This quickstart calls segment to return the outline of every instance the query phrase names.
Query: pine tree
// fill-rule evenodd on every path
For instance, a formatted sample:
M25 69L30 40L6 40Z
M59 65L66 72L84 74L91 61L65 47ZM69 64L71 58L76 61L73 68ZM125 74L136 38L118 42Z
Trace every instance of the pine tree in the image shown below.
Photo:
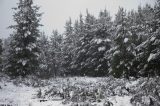
M39 50L37 46L37 38L40 36L38 27L42 25L39 24L41 14L38 13L39 7L33 5L33 1L31 0L19 0L18 6L15 8L13 9L16 11L13 17L16 24L9 27L14 29L14 33L10 36L12 36L12 40L10 44L11 49L9 50L10 55L8 59L8 64L6 72L10 75L13 76L25 76L33 73L37 70L39 63L38 65L38 60Z
M93 58L92 53L93 55L93 51L92 44L94 40L96 30L96 26L97 22L96 18L88 12L88 11L87 9L87 14L85 18L84 23L85 24L81 24L83 23L81 18L80 23L81 28L80 28L82 31L83 32L79 34L81 35L79 40L80 44L79 42L80 45L78 46L78 50L76 58L76 63L75 63L77 66L77 72L81 73L80 74L80 75L84 75L93 76L95 75L94 70L95 67L92 62L91 62Z
M106 53L111 47L111 31L112 25L111 18L109 14L106 9L104 11L100 12L99 17L97 21L98 21L97 26L95 33L95 35L91 43L91 46L89 50L91 50L92 55L91 56L92 60L91 58L92 67L94 68L93 70L94 76L107 76L108 74L109 65L109 61L107 57L105 56L109 54L107 53Z
M53 72L53 76L55 76L55 77L59 75L62 75L63 74L62 69L63 71L62 66L62 60L63 62L62 58L63 60L62 53L62 37L58 32L57 30L53 30L53 32L50 38L50 42L49 55L49 70Z
M2 62L3 70L1 71L5 71L7 67L8 61L8 57L10 56L9 51L11 48L10 47L11 37L7 37L9 38L4 39L3 48L4 48L2 54Z
M83 40L83 38L85 34L84 30L85 32L84 28L85 30L84 23L84 22L82 14L79 15L79 20L75 21L74 28L74 36L76 36L76 45L74 49L74 58L72 62L73 63L72 66L72 71L73 69L72 74L75 75L82 75L81 72L80 66L81 67L79 60L77 60L79 56L80 51L82 46Z
M137 18L137 13L136 12L132 10L133 11L128 12L127 18L129 31L131 32L132 36L131 35L132 42L136 45L134 46L138 46L141 42L142 44L142 37L143 36L139 35L139 30L138 32L139 28L138 26L140 25L137 23L136 24Z
M87 14L84 21L84 30L80 39L80 43L81 42L79 47L78 50L79 52L77 53L76 60L76 65L78 65L77 67L78 71L80 74L81 75L86 75L93 76L94 72L93 73L94 68L92 62L91 64L92 57L91 42L92 42L95 35L95 30L93 29L96 29L96 23L97 21L95 17L88 12L88 9L87 12L86 10Z
M153 14L154 12L150 5L146 5L143 9L140 5L138 8L138 12L136 12L135 16L136 14L135 21L135 32L136 32L138 37L142 40L141 42L145 41L149 36L150 38L150 33L149 35L151 27L151 26L150 24L152 20L154 15Z
M128 30L129 30L131 35L130 39L130 43L132 47L130 51L133 53L134 57L130 62L131 62L131 68L132 70L130 72L130 76L135 77L139 76L138 75L138 70L137 66L140 64L139 61L136 60L136 57L138 53L136 49L136 47L142 43L142 36L138 34L139 32L137 31L138 29L137 25L138 26L136 22L136 12L132 10L133 11L128 12L127 19L128 24L127 27L128 25Z
M75 38L73 34L73 28L71 19L70 17L69 21L66 22L65 29L65 33L64 34L65 36L63 44L63 54L64 58L62 59L64 59L62 64L65 70L66 75L67 74L71 74L71 70L72 72L71 67L73 56L73 52L75 44Z
M2 70L3 66L2 62L3 56L2 58L3 47L3 43L1 38L0 40L0 73Z
M50 60L49 53L49 43L48 38L43 31L40 35L39 39L38 40L38 46L40 50L40 53L38 57L39 64L39 68L37 72L37 75L42 78L48 78L52 76L52 73L49 69L49 58Z
M117 30L116 33L115 40L114 38L115 45L114 49L113 58L111 61L111 65L112 69L111 73L116 77L126 77L128 78L130 74L131 68L131 63L132 65L131 61L134 57L134 56L131 51L133 49L131 49L132 47L130 43L130 39L131 35L130 31L128 30L127 23L126 11L122 8L119 8L119 10L116 16L115 22Z
M151 48L150 46L151 50L150 55L149 54L148 60L150 69L153 70L154 76L158 76L156 75L160 76L160 71L159 73L160 67L160 35L159 37L160 33L160 0L157 0L155 8L155 12L153 13L155 13L154 17L155 21L155 23L157 23L154 28L156 29L154 33L153 31L153 35L150 40L151 42Z
M148 24L147 22L148 25L152 25L151 28L152 29L146 29L151 31L147 33L150 34L150 37L140 45L139 44L138 48L140 51L138 59L141 63L139 66L140 72L141 75L145 77L155 76L160 75L159 71L160 67L159 68L160 64L159 65L160 61L160 59L159 61L160 55L160 45L159 47L160 43L159 44L160 40L160 36L159 38L160 32L160 1L158 0L157 0L156 7L155 5L154 12L154 18L152 18L152 22L151 20Z
M146 62L147 55L143 54L145 50L143 49L142 45L144 45L145 44L141 42L145 42L147 39L147 38L151 36L151 30L152 22L151 22L153 18L154 15L152 14L154 13L153 10L150 5L147 4L146 6L142 8L141 6L138 7L138 11L136 12L133 11L129 12L128 16L129 26L128 26L130 31L131 31L132 36L131 37L131 41L134 48L135 48L133 52L134 52L134 56L137 57L133 59L132 62L132 68L131 75L136 76L136 77L140 75L139 71L140 73L141 71L139 70L143 70L144 66L145 66Z

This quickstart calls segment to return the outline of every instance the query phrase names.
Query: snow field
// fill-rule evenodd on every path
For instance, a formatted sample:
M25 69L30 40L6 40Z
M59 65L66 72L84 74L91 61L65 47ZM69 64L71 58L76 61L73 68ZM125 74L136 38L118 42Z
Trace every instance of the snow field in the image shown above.
M104 104L108 103L112 106L133 106L133 104L139 104L139 106L149 106L150 102L151 102L149 97L155 98L153 99L157 101L157 100L156 96L150 91L149 84L156 81L154 78L149 80L151 81L147 83L146 79L144 78L136 79L138 80L133 79L129 80L123 79L116 79L112 77L104 78L100 78L80 77L75 77L71 78L55 78L48 80L37 80L34 82L35 79L26 79L24 80L20 79L12 80L5 78L1 78L0 83L0 105L3 104L10 104L13 106L80 106L109 106ZM146 87L150 96L146 96L143 90L146 90L142 87ZM40 84L38 85L37 83L36 85L36 81ZM39 92L40 96L38 97ZM69 95L69 97L67 96L65 95ZM132 99L132 104L131 102Z

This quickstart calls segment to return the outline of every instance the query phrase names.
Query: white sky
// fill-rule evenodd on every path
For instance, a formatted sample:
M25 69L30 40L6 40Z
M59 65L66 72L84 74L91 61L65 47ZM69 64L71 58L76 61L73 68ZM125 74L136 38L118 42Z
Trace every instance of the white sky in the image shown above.
M134 9L136 10L139 4L140 6L140 3L143 7L146 3L153 5L155 1L156 0L34 0L36 5L37 3L39 7L40 5L41 7L40 12L41 12L45 13L43 14L41 23L44 25L41 29L42 31L46 32L47 35L51 35L53 29L58 29L58 30L61 34L64 30L64 26L67 19L68 21L69 17L71 17L73 22L74 22L74 20L78 18L80 13L82 13L84 17L85 16L86 10L87 7L89 11L89 12L95 15L96 16L98 16L99 11L104 9L105 8L109 11L110 11L111 16L114 17L119 7L120 6L121 6L128 10ZM1 38L5 38L9 36L12 32L11 30L5 28L13 24L13 16L12 18L13 12L11 8L16 6L16 2L18 2L18 0L0 0L0 36Z

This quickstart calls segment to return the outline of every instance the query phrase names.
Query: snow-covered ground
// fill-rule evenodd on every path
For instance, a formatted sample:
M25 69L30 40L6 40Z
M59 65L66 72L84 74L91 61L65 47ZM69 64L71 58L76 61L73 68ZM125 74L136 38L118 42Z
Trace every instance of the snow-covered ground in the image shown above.
M39 88L31 87L31 86L29 87L25 85L22 84L22 85L17 86L15 85L11 82L1 81L0 84L1 87L0 92L0 105L4 104L8 105L17 106L63 106L61 101L52 101L40 102L41 99L38 99L36 95L37 95L37 90L38 92Z
M23 85L20 87L13 85L14 84L10 82L6 83L1 82L0 85L3 88L1 89L0 90L0 105L3 104L9 104L13 106L69 106L71 104L65 105L63 105L62 102L62 101L53 101L49 100L51 101L40 102L40 98L39 100L36 96L36 94L38 90L38 88L28 87L24 85ZM119 96L114 96L108 99L115 105L113 106L133 106L130 103L130 97L128 96L121 97ZM103 104L101 103L98 104L101 106L103 106Z
M58 90L63 93L67 93L63 91L61 91L61 87L66 88L70 90L69 92L71 93L75 93L75 95L78 91L74 90L77 88L74 87L79 87L78 89L83 89L85 93L86 89L90 89L87 92L91 92L97 89L98 90L102 91L102 96L104 92L108 96L103 98L100 102L95 101L91 102L89 106L109 106L104 104L105 99L115 106L133 106L130 102L133 95L128 93L127 92L123 87L129 88L130 90L134 89L137 85L139 83L143 84L143 80L135 80L126 82L124 82L128 80L120 79L118 80L110 78L96 78L80 77L76 77L74 78L60 78L52 79L47 81L46 85L40 86L40 87L28 85L28 84L22 82L32 82L32 80L30 79L23 81L19 80L21 79L11 80L8 78L1 78L0 81L0 105L4 104L8 104L14 106L79 106L77 105L73 105L73 101L70 99L68 103L64 104L64 99L60 98L61 99L54 99L49 97L53 94L54 90L51 90L51 88L57 87L57 91ZM109 90L103 89L104 85L115 92L115 95L111 94ZM42 98L38 98L37 93L41 90L42 95L41 93ZM70 86L72 87L74 86L73 90L69 87L67 88L66 86ZM48 91L52 94L44 94ZM146 101L146 103L150 103L150 101ZM80 106L84 106L86 105L82 105ZM119 89L124 89L122 90ZM99 91L94 91L97 92ZM97 94L96 92L95 95ZM147 106L149 105L144 105Z

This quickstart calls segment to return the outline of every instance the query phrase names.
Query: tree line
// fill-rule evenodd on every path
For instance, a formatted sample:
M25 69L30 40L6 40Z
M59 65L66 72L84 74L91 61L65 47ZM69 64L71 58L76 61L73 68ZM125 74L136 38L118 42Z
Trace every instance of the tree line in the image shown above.
M57 30L53 30L53 33L49 36L39 30L41 17L42 13L39 13L39 7L34 5L32 0L20 0L16 8L13 8L15 11L13 18L16 24L9 27L14 30L10 37L0 42L0 56L1 54L0 65L1 71L13 77L30 75L33 74L43 78L46 78L60 76L85 76L102 77L112 75L118 78L123 77L127 78L132 77L145 77L160 76L160 8L160 0L157 0L154 6L147 4L143 7L139 6L137 10L126 11L124 8L120 7L114 19L110 15L109 11L105 9L99 12L99 16L97 18L86 9L86 14L84 17L81 13L78 19L73 22L70 17L66 22L65 26L65 30L61 35Z

